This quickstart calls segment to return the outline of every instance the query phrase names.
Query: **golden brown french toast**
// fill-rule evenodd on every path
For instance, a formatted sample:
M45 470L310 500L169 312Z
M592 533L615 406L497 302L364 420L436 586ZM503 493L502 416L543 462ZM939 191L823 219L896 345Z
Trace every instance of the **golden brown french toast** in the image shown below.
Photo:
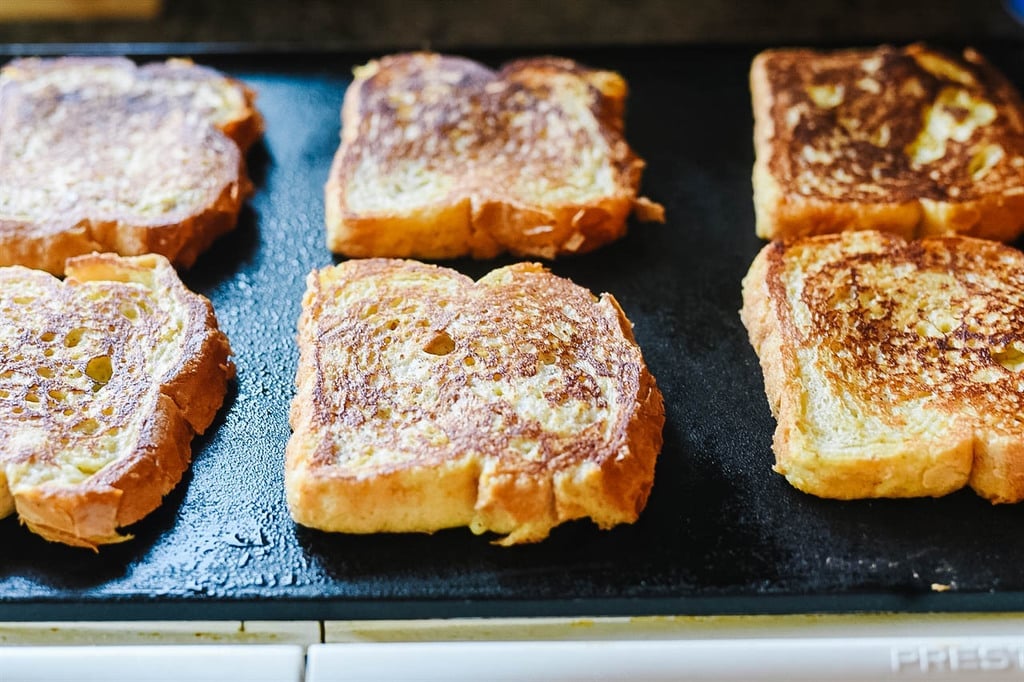
M627 83L615 72L591 70L567 59L543 58L514 61L495 73L477 62L452 56L421 52L388 56L357 68L342 107L342 138L325 191L328 248L350 257L491 258L503 252L547 258L589 251L625 235L631 210L643 219L663 220L663 208L637 195L644 164L623 139Z
M1024 254L999 243L967 237L933 237L910 242L890 233L864 231L772 242L760 252L743 282L742 318L761 361L769 403L778 423L773 442L777 469L798 489L829 498L940 496L968 485L993 503L1024 500L1024 301Z
M918 44L900 48L887 46L829 52L800 49L769 50L755 57L750 74L755 120L754 197L757 235L770 240L857 229L881 229L906 237L961 234L1006 241L1012 240L1024 230L1024 106L1016 89L976 51L967 49L958 57Z
M32 58L10 61L0 72L0 265L22 265L61 274L66 257L105 250L127 255L155 252L186 268L220 235L234 228L243 200L251 191L243 154L262 131L262 119L254 107L254 93L237 81L183 59L139 66L124 58L67 58L48 60Z
M48 540L91 548L128 539L117 530L142 518L158 506L163 496L177 484L191 459L191 439L210 425L225 396L227 383L234 373L228 341L219 330L209 301L185 288L167 259L154 254L134 257L95 254L69 259L64 282L42 271L13 266L0 268L0 354L3 358L0 391L0 518L16 512L22 523Z
M536 265L523 263L495 270L476 282L453 270L411 261L369 259L352 261L311 273L299 325L300 357L285 471L287 500L295 521L314 528L352 533L432 531L459 526L502 534L504 545L543 540L555 525L588 516L602 528L635 521L647 501L662 440L663 400L634 339L629 321L610 294L597 299L587 290Z

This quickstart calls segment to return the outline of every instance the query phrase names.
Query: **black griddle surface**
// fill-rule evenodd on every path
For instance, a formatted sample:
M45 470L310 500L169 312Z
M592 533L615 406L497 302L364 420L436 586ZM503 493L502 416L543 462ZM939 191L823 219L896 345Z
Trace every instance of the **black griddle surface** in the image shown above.
M324 246L322 189L339 136L339 110L351 67L371 55L199 55L196 60L226 70L254 87L268 126L264 141L249 157L257 189L236 230L218 242L183 279L211 300L233 347L239 376L215 425L194 443L193 469L157 512L131 528L134 540L93 553L47 543L8 519L0 522L0 620L157 619L297 619L919 611L1024 610L1024 506L993 506L966 491L938 500L835 502L803 495L770 471L773 422L764 396L761 373L738 316L741 278L762 244L754 235L751 195L752 121L746 76L754 48L662 48L562 52L596 67L616 69L631 83L626 135L647 164L643 191L666 207L667 225L633 225L627 238L595 253L551 263L552 270L598 292L613 292L635 324L635 335L664 394L668 418L653 493L639 523L604 532L583 521L560 527L542 544L501 549L461 528L428 535L342 536L297 528L289 518L282 489L284 451L297 354L294 338L306 273L335 261ZM984 51L1019 86L1024 85L1024 47L1002 44ZM510 260L447 263L474 277ZM471 53L492 65L524 53Z

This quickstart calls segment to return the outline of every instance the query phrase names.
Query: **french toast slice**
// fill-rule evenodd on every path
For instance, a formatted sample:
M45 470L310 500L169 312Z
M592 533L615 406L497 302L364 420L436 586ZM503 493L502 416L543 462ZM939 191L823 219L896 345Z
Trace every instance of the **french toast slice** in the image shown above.
M0 70L0 265L23 265L61 275L66 258L96 251L135 255L154 252L165 256L178 266L188 267L215 239L235 226L240 208L251 191L243 154L262 132L262 118L254 107L254 93L242 84L215 71L181 59L138 66L126 58L15 59Z
M957 57L919 44L899 48L890 46L824 52L807 49L768 50L754 58L750 75L755 122L754 137L756 156L753 179L757 234L765 239L789 238L856 229L880 229L911 237L960 234L1010 242L1024 230L1024 104L1012 84L972 48Z
M167 259L154 254L133 257L93 254L69 259L64 282L47 273L18 266L0 267L0 354L3 358L0 378L0 518L16 512L22 523L48 540L91 548L128 539L117 530L148 515L180 480L191 459L190 441L210 425L221 405L234 370L226 337L219 330L209 300L186 289Z
M287 446L285 481L290 512L297 523L325 530L351 533L426 532L466 525L475 533L498 532L502 545L540 541L559 523L588 516L602 528L635 521L647 501L662 440L663 399L634 339L630 323L611 294L600 298L535 264L523 263L494 270L476 282L453 270L411 261L369 259L349 261L310 274L299 325L300 358L291 413L292 435Z
M777 471L798 489L827 498L941 496L967 485L992 502L1016 502L1024 499L1024 304L1024 254L1000 243L961 236L908 241L890 233L864 231L773 242L762 249L744 280L742 318L761 363L770 407L778 422L773 441Z
M627 84L617 73L589 69L567 59L539 58L514 61L495 72L472 60L422 51L388 56L357 68L342 107L342 137L325 190L327 241L330 250L351 257L492 258L503 252L550 259L560 255L586 252L623 236L632 210L642 219L663 221L663 207L637 195L644 164L623 138Z

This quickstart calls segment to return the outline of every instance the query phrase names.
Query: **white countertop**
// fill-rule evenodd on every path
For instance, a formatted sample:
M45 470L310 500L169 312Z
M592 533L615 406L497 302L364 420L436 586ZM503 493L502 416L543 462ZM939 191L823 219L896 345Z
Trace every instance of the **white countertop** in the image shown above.
M536 619L466 619L411 621L0 623L0 682L63 680L114 682L148 680L279 680L283 682L323 682L327 680L507 680L728 680L758 682L824 679L846 681L897 679L988 680L1024 680L1024 614L870 614L866 615L833 615Z

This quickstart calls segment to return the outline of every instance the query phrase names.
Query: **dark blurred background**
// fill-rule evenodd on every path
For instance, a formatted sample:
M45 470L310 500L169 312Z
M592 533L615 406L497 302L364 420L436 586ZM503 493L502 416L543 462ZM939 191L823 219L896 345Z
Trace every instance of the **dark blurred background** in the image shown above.
M1024 38L1024 29L1010 10L1017 0L847 0L755 2L751 1L619 0L507 0L499 2L459 0L0 0L0 45L8 52L22 51L21 45L81 43L196 43L239 44L311 49L468 48L487 46L516 46L714 43L854 43L924 39L955 42Z

